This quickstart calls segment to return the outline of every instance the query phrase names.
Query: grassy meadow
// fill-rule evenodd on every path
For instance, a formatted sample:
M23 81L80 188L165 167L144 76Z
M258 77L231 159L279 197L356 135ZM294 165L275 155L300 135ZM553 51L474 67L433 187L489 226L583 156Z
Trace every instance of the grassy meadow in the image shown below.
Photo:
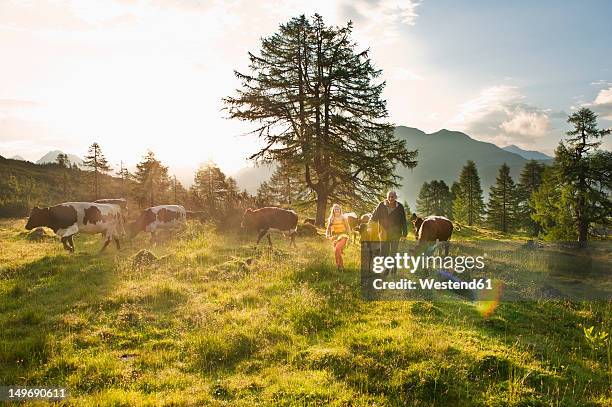
M192 222L179 235L154 246L142 234L118 251L111 245L105 254L97 254L101 242L99 236L76 235L76 254L65 253L57 237L49 237L40 242L28 242L23 219L0 220L0 385L66 386L71 394L62 404L78 406L187 405L384 406L388 405L577 406L612 406L611 375L606 346L588 341L582 327L594 327L595 332L611 330L612 306L604 302L541 301L502 303L489 318L484 318L470 301L459 299L441 302L414 301L368 302L360 298L359 245L348 246L345 272L336 271L329 243L320 237L297 238L297 250L290 249L287 241L273 235L274 249L253 249L254 235L217 232L213 227ZM487 235L482 230L463 228L458 238L471 239L508 237ZM135 262L134 255L145 247L158 257L151 264Z

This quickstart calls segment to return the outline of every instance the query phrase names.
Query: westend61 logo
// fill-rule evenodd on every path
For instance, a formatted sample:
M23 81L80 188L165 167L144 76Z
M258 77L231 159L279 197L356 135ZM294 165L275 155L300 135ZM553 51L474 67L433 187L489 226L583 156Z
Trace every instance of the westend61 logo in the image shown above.
M428 256L422 255L416 256L412 256L407 253L398 253L394 256L374 256L372 259L372 271L379 274L391 269L400 270L406 270L413 273L420 269L438 269L453 270L458 273L475 269L480 270L484 269L485 265L483 256Z

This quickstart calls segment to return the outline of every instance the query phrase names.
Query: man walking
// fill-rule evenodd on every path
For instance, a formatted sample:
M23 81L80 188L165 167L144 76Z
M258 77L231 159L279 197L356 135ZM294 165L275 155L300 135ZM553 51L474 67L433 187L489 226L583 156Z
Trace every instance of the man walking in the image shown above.
M379 203L371 217L370 222L379 222L380 229L381 253L382 256L394 256L397 252L399 241L402 237L406 237L407 233L407 221L404 208L397 200L397 193L394 191L389 191L387 195L387 199Z

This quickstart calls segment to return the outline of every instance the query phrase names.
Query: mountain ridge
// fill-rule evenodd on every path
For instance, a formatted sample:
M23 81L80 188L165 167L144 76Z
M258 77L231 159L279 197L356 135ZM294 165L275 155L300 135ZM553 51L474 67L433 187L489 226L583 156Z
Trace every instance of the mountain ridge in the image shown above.
M504 162L510 166L513 179L517 182L522 169L529 160L519 154L504 149L492 143L474 139L467 134L459 131L444 129L431 133L427 133L417 128L406 126L397 126L394 131L397 138L406 141L406 149L411 150L418 150L417 165L413 170L403 167L396 168L396 174L403 178L399 181L402 186L398 189L400 201L408 201L410 208L414 210L419 191L423 183L433 180L444 180L450 188L453 182L458 180L461 169L469 159L476 163L481 180L485 200L487 199L490 186L494 184L499 168ZM255 193L260 183L268 179L272 171L267 167L267 177L261 167L248 167L237 172L234 176L240 189L246 189L251 193ZM545 163L550 163L552 158L536 160Z

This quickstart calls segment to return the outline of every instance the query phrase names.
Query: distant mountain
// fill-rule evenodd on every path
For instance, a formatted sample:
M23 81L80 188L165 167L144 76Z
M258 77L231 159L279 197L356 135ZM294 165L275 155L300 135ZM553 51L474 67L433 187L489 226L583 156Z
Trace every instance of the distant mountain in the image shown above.
M250 194L255 194L261 183L269 179L274 171L275 167L274 165L266 166L268 165L261 165L263 166L247 167L243 168L231 175L236 181L240 190L246 189Z
M11 157L10 158L10 159L23 161L27 161L24 158L19 155L15 155Z
M418 129L398 125L395 130L396 137L406 141L406 147L410 150L418 150L418 164L413 170L403 167L397 168L397 174L403 177L401 181L402 186L399 190L401 201L407 200L411 209L415 209L416 199L423 183L433 180L444 180L450 187L458 178L461 170L468 160L473 160L476 164L481 179L485 200L488 198L489 187L494 183L500 166L505 162L511 169L511 174L516 183L523 167L529 160L520 154L501 148L494 144L475 140L464 133L444 129L434 133L428 134ZM255 193L261 182L268 180L273 172L274 167L248 167L237 172L234 176L240 188L246 189L251 193ZM539 152L543 157L535 160L545 163L552 163L551 158Z
M531 160L549 160L554 158L548 155L541 152L532 150L524 150L515 145L510 145L502 148L502 149L509 152L517 154L526 159Z
M423 183L436 179L444 180L450 187L458 178L461 170L468 160L472 160L476 163L483 189L483 195L487 200L490 185L494 184L500 166L505 162L510 168L512 177L516 181L522 169L528 160L518 154L507 151L491 143L474 140L464 133L444 129L429 135L418 129L402 126L395 128L395 133L398 138L406 141L406 147L410 150L417 149L419 153L417 158L418 164L414 169L400 168L396 172L403 177L400 200L407 199L413 211L417 196ZM549 164L552 160L537 160Z
M55 163L59 154L64 152L58 150L54 150L47 153L42 157L36 161L36 165L37 164ZM77 156L73 154L68 154L68 157L72 165L73 164L77 164L80 168L83 164L83 160Z

